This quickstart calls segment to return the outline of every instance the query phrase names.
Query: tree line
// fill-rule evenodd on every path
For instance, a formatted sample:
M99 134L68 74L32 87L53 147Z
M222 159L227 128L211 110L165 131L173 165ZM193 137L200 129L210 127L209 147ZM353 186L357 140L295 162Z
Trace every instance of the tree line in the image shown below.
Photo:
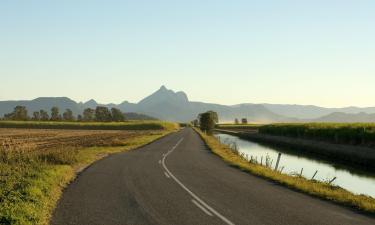
M28 109L24 106L16 106L12 112L4 115L3 120L28 121L26 120L39 121L79 121L90 122L94 121L101 122L118 122L125 121L125 117L124 113L120 110L116 108L109 108L102 106L97 106L95 109L89 108L84 109L83 113L75 117L71 109L66 109L61 115L59 107L51 107L50 114L44 110L34 111L30 118L28 114Z
M196 127L199 127L200 129L208 134L212 134L215 127L218 122L218 116L217 112L213 111L207 111L207 112L199 114L196 120L191 121L191 124ZM248 122L247 118L242 118L241 121L242 124L247 124ZM238 118L235 118L235 124L240 124L240 122Z
M248 124L248 122L247 118L242 118L241 121L242 124ZM240 124L238 117L237 119L236 117L234 123L236 124Z

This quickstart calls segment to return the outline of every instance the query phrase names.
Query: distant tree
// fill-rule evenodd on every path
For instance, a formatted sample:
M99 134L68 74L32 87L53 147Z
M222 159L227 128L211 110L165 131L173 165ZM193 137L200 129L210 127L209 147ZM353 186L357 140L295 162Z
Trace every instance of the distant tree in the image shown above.
M40 112L39 111L35 111L34 113L33 111L33 115L32 120L38 121L41 120Z
M54 121L58 121L61 120L61 115L59 113L59 108L55 106L56 107L52 107L51 110L51 115L50 120Z
M40 115L40 120L43 121L48 121L49 120L49 116L47 111L43 110L41 110L39 111Z
M11 113L5 114L4 115L4 120L14 120L14 112Z
M241 122L243 123L241 124L247 124L248 122L247 118L242 118Z
M83 118L81 114L80 113L77 117L77 121L83 121Z
M83 116L82 120L85 121L94 121L95 114L95 110L90 108L86 108L86 110L85 108L83 112Z
M97 106L95 112L95 120L101 122L108 122L112 121L112 117L111 113L107 107L99 106Z
M24 106L16 106L13 111L13 112L3 115L6 120L15 120L19 121L24 120L28 120L28 115L27 108Z
M74 121L75 119L73 115L73 113L71 109L66 109L66 110L63 114L63 120L68 121Z
M113 121L120 122L125 120L125 117L124 114L121 112L122 111L116 108L111 108L112 120Z
M239 122L238 118L235 118L235 124L239 124Z
M203 131L207 132L208 134L212 134L214 127L215 129L215 124L216 124L218 120L218 116L216 112L212 111L208 111L208 112L203 113L199 115L199 119L200 129Z

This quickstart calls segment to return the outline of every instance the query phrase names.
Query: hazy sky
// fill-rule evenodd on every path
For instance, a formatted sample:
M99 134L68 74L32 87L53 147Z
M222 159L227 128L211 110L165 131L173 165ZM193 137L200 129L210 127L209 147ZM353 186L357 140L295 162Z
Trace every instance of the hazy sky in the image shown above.
M185 91L192 100L229 104L252 102L311 104L326 106L375 106L375 1L371 0L293 0L261 0L257 1L245 0L163 0L103 1L87 0L42 1L36 0L0 0L0 100L19 99L30 99L41 96L66 96L78 101L83 101L93 98L103 103L128 101L136 102L165 84L168 88Z

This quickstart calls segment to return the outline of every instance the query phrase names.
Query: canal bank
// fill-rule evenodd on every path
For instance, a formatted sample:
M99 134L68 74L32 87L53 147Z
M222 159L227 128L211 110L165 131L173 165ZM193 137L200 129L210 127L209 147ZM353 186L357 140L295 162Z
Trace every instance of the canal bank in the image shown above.
M340 164L351 167L354 169L375 173L375 149L366 147L347 145L335 144L319 141L286 137L282 136L276 136L264 134L261 134L255 131L250 132L225 130L221 129L215 129L216 132L227 134L239 137L239 138L256 142L272 147L281 148L287 148L287 151L294 151L298 154L305 154L318 159L328 160L334 163Z

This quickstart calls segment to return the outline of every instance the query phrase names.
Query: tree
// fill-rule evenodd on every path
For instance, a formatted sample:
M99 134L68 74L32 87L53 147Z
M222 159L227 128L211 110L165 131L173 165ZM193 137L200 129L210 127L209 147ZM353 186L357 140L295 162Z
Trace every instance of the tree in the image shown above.
M194 127L198 127L199 126L199 122L198 119L196 119L191 122Z
M14 113L12 112L13 113L4 114L4 120L13 120L14 118Z
M112 117L112 121L120 122L125 120L125 117L124 114L121 112L122 111L116 108L111 108Z
M43 121L48 121L49 119L49 117L48 112L47 112L44 110L40 110L40 120Z
M239 122L238 118L235 118L235 124L239 124Z
M82 120L85 121L94 121L95 111L95 110L90 108L86 108L86 110L85 108L83 112L83 116Z
M216 124L218 120L218 116L216 112L212 111L210 111L200 114L198 118L199 118L200 129L203 131L207 132L208 134L212 134L214 127L215 129L215 124Z
M219 121L217 112L213 111L207 111L207 113L210 113L212 118L215 123L218 123Z
M28 120L28 114L27 110L25 106L16 106L13 111L14 112L9 113L4 115L4 119L9 120Z
M83 118L81 114L80 113L77 117L77 121L83 121Z
M61 115L59 113L59 108L57 107L52 107L51 110L51 115L50 120L54 121L58 121L61 120Z
M242 118L241 122L243 123L241 124L247 124L248 122L247 118Z
M40 112L39 111L35 111L34 113L33 111L33 115L32 120L39 121L41 119L40 114Z
M101 122L110 122L112 119L112 117L111 113L107 107L99 106L97 106L95 112L95 120Z
M66 110L63 114L63 119L66 121L74 121L75 119L73 115L73 113L71 109L66 109Z

